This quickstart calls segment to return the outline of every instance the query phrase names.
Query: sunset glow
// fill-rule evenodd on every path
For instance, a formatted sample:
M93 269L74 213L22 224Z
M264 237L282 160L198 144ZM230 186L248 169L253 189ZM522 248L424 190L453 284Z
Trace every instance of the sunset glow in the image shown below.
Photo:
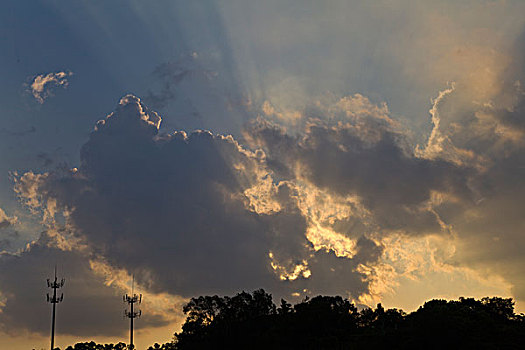
M50 321L46 279L51 278L56 264L59 276L66 278L64 301L57 305L56 345L62 347L86 340L114 343L127 340L128 322L123 316L122 294L130 293L132 275L136 292L144 296L135 336L137 349L170 340L186 318L181 308L190 298L202 295L226 295L263 288L277 301L283 298L294 303L320 294L344 296L361 308L378 304L412 311L428 299L497 296L514 298L517 312L525 312L525 2L519 0L455 1L273 1L63 0L24 2L1 0L0 111L0 327L0 349L48 349Z

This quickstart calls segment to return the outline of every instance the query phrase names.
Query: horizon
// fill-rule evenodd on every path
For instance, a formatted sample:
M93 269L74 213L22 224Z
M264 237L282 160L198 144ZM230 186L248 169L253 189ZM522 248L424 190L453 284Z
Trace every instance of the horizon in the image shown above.
M119 336L115 342L115 337L91 338L87 337L82 339L77 339L70 337L69 342L63 341L64 345L54 347L57 348L64 349L69 346L73 346L78 343L83 343L94 342L97 344L116 344L121 343L130 344L120 337ZM500 298L498 297L490 297L480 299L465 297L460 297L454 300L436 299L428 300L417 307L417 309L409 311L394 307L382 309L385 311L391 310L402 316L404 312L404 317L409 317L419 311L423 310L426 305L433 301L446 301L447 303L454 302L463 302L463 300L473 299L479 302L485 302L481 299L485 299ZM177 327L173 332L172 337L169 339L160 340L151 338L151 334L147 339L141 339L137 342L135 337L134 345L136 349L145 349L156 344L162 344L174 341L176 333L180 334L182 330L181 327ZM308 296L294 304L290 304L292 310L295 310L297 305L303 305L308 302L315 300L319 297L328 298L341 296L325 296L320 295L310 297ZM381 303L379 303L374 307L351 304L351 306L356 306L357 313L361 313L364 309L376 310L383 307ZM219 298L230 298L237 297L247 291L240 291L234 295L226 296L219 296ZM256 292L265 292L262 288L254 291L248 291L248 294L255 295ZM275 309L278 305L272 295L272 302ZM279 308L276 309L272 315L279 315ZM523 313L518 314L514 309L514 315L524 317ZM201 296L197 297L191 299L196 300ZM281 298L281 302L283 301L288 302ZM19 349L16 346L12 349ZM189 314L185 314L188 316L187 322L189 318ZM140 295L140 299L142 300L142 295ZM342 300L347 301L344 297ZM350 313L353 313L350 308Z

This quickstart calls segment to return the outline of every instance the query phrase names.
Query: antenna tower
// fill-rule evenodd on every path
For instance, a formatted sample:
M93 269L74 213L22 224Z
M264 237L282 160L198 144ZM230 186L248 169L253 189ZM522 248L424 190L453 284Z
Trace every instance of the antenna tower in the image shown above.
M130 338L129 349L134 349L133 340L133 320L141 316L141 310L134 311L134 304L140 304L142 300L142 294L135 294L133 289L134 285L134 275L132 278L132 288L131 295L126 294L123 298L123 301L129 305L130 310L124 310L124 316L130 319Z
M55 349L54 348L54 340L55 324L56 308L56 304L57 304L63 301L63 293L61 293L60 297L57 297L57 289L63 287L65 283L65 278L58 281L57 276L57 269L55 264L54 275L54 281L52 282L48 278L47 281L48 288L53 288L53 295L51 298L48 292L47 295L47 301L53 305L52 312L52 316L51 339L51 350Z

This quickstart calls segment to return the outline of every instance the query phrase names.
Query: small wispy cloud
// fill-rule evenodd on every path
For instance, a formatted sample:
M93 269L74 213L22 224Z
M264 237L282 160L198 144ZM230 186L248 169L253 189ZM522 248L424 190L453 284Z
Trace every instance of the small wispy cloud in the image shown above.
M20 137L28 135L36 132L36 128L35 126L31 126L31 127L24 129L13 130L5 128L0 129L0 134L4 134L10 136Z
M53 90L57 87L61 87L65 88L70 84L67 78L73 75L73 73L69 71L60 71L44 74L40 74L33 77L28 85L28 90L37 101L38 103L43 104L47 98L53 96Z

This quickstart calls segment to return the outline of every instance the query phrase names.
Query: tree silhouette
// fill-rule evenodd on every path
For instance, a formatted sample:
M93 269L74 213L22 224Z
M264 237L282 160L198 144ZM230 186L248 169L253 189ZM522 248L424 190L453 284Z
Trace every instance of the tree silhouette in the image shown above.
M128 349L125 343L120 342L116 344L98 344L93 341L90 342L78 343L73 346L69 346L64 350L123 350Z
M231 349L421 349L522 349L525 342L525 315L514 313L514 300L497 297L477 299L461 297L457 300L429 300L417 310L409 314L397 309L385 309L380 303L374 308L358 310L352 302L339 296L319 296L308 298L294 305L281 298L279 308L274 305L271 295L260 289L250 294L244 291L232 297L202 296L190 300L182 309L187 316L180 333L175 333L173 341L163 344L156 343L147 350ZM124 350L127 346L123 343L105 345L90 342L71 345L65 350Z
M397 309L386 309L379 303L375 309L366 308L359 311L350 301L339 296L318 296L306 299L293 306L282 298L277 309L269 295L261 289L251 294L242 292L233 297L205 297L193 298L184 308L187 318L181 332L175 334L174 341L148 350L161 349L177 350L218 348L229 349L380 349L444 349L519 349L525 340L525 325L524 316L515 314L513 300L496 297L477 300L468 297L450 301L442 300L432 300L427 302L416 311L409 314Z

